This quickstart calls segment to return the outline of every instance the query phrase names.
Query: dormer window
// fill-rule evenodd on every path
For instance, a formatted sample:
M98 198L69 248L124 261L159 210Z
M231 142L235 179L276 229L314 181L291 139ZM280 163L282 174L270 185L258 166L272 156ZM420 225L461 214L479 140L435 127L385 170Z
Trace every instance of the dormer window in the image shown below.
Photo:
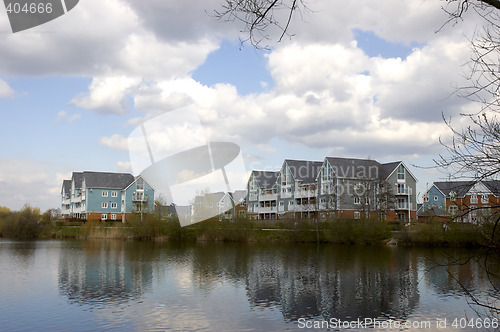
M449 194L450 198L451 201L455 201L456 197L456 193L455 191L451 191Z

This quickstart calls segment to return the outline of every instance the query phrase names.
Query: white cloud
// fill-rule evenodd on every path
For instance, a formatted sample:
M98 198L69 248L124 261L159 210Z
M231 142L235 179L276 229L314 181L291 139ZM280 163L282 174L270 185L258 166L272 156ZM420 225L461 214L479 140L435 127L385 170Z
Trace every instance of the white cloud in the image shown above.
M133 78L121 76L119 77L104 77L94 78L89 88L89 95L79 95L72 100L72 103L83 108L95 110L106 113L122 114L127 112L132 106L126 97L128 93L141 82L141 78Z
M0 98L8 98L14 96L15 93L13 89L4 81L0 79Z
M81 114L76 114L70 115L65 111L59 111L57 116L56 121L61 122L65 122L70 124L73 123L78 120L81 119Z
M129 149L127 138L117 134L116 134L109 137L101 137L100 142L101 144L106 146L112 149L124 151L128 151L128 147Z
M60 198L59 194L62 184L63 173L52 174L49 166L37 162L32 160L24 160L4 158L0 158L0 199L3 205L15 210L20 209L25 203L29 203L33 206L40 207L42 211L51 208L57 208L60 204Z

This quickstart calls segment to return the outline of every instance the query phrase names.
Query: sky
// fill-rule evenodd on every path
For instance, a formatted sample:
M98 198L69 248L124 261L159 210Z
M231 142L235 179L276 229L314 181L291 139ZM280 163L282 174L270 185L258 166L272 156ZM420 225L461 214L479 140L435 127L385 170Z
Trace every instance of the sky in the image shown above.
M239 41L246 39L239 22L220 22L210 14L220 7L220 0L147 0L84 0L64 15L45 24L13 34L6 11L0 6L0 153L0 205L15 210L27 203L45 210L60 207L61 183L75 171L138 172L133 169L128 138L138 126L167 112L188 106L200 109L199 116L207 140L232 142L240 146L246 170L279 170L284 159L321 160L327 157L371 158L383 163L402 160L419 180L417 190L421 195L432 182L447 178L440 170L426 168L445 150L438 140L448 141L451 133L442 120L442 114L460 124L460 113L475 110L477 106L453 94L455 87L464 85L465 65L470 57L469 39L480 22L473 16L441 28L448 18L442 8L446 3L440 0L386 1L314 0L307 2L308 10L291 20L290 36L277 43L278 35L272 35L268 50L259 50ZM177 136L178 143L195 145L198 138L186 134Z

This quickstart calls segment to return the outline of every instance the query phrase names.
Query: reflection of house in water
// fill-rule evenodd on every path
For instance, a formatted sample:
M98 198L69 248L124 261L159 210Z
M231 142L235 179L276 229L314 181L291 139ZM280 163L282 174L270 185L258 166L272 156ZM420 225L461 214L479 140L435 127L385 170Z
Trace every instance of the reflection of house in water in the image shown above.
M89 241L81 243L85 248L78 247L73 250L65 250L60 258L59 269L59 288L61 293L68 297L69 301L84 304L107 304L122 303L142 295L146 289L150 287L152 280L152 264L132 259L128 256L131 250L126 248L124 242L106 241Z
M310 318L315 317L346 319L390 317L405 319L420 300L417 287L418 275L416 263L411 261L407 254L393 254L389 248L357 248L350 253L348 248L327 247L322 249L320 253L304 253L303 248L289 248L280 255L273 254L253 256L256 261L252 262L247 281L247 288L250 301L257 306L270 306L279 305L286 319Z
M490 293L491 289L500 289L500 272L497 257L490 257L488 261L485 256L480 256L473 254L467 250L463 250L449 251L444 256L441 250L433 251L429 250L425 264L426 273L425 278L426 283L434 288L438 294L443 294L447 296L451 294L465 295L469 295L469 292L476 293ZM498 292L494 292L490 294L499 300ZM488 266L485 266L485 261Z

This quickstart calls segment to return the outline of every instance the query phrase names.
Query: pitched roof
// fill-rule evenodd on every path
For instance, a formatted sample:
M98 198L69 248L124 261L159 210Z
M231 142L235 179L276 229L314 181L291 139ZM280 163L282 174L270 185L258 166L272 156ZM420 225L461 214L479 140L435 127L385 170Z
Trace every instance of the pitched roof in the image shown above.
M492 192L494 196L500 196L500 181L498 180L487 180L481 182Z
M365 159L346 158L332 157L326 157L326 159L330 164L334 170L337 177L364 178L370 178L374 179L382 176L381 171L381 164L375 160Z
M288 166L295 180L298 180L304 183L311 183L316 182L316 178L322 166L323 162L317 161L296 160L292 160L286 159L285 162Z
M252 174L254 178L257 183L258 187L266 189L271 189L277 185L276 183L279 172L277 171L252 171Z
M73 172L72 175L72 181L76 182L75 183L75 187L76 189L80 189L82 186L83 173L81 172Z
M63 180L63 184L62 186L61 193L63 192L67 193L70 193L71 191L71 180Z
M94 172L84 171L83 175L85 182L87 188L98 188L119 189L123 189L127 187L131 183L135 180L134 176L128 173L118 173L98 172Z
M393 172L401 163L401 161L395 161L397 162L393 162L381 164L380 171L380 175L384 178L386 178L390 176Z
M444 195L448 197L451 191L455 192L457 197L461 197L465 196L467 192L471 189L471 187L475 184L474 181L445 181L443 182L434 182L434 184Z
M235 203L238 204L243 203L246 197L247 193L247 191L245 190L237 190L233 193L229 193L229 194Z

